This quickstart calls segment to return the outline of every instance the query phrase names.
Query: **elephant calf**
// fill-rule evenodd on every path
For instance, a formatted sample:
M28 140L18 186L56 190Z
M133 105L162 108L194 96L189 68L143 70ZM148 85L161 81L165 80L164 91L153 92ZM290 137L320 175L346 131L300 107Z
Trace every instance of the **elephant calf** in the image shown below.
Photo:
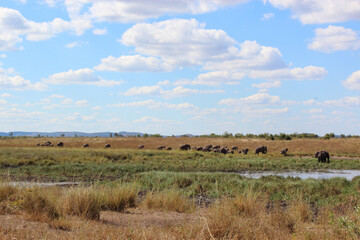
M282 149L280 153L281 154L285 156L287 156L288 148L284 148L286 149Z

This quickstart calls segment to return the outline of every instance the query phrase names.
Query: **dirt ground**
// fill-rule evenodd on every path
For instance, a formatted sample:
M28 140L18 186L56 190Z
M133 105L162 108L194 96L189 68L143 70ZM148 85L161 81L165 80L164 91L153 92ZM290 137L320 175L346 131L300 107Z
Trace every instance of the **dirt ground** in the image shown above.
M76 217L67 217L66 221L64 219L57 222L51 223L39 221L34 221L25 215L0 215L0 239L123 239L132 236L137 239L141 231L145 231L147 236L152 236L151 232L155 233L154 238L157 232L165 233L171 229L181 227L192 223L199 220L200 212L190 213L167 212L134 208L130 208L124 213L106 211L101 213L100 221L83 220Z

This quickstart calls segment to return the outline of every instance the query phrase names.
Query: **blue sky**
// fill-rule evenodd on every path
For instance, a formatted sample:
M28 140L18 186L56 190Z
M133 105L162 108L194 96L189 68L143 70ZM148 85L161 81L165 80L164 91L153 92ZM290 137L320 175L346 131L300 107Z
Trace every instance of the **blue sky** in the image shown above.
M235 133L277 133L310 132L322 135L329 132L349 134L360 134L360 0L326 0L322 1L308 0L207 0L167 0L155 1L135 0L131 1L119 0L10 0L0 2L0 131L83 131L87 132L108 131L134 131L165 134L201 134L230 132Z

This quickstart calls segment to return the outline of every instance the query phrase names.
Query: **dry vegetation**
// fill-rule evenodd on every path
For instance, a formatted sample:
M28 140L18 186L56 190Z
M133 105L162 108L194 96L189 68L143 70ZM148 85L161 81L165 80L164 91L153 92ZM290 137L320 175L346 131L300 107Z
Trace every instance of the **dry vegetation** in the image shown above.
M55 144L61 141L64 142L65 148L80 148L83 144L88 143L91 148L103 148L106 143L111 144L112 148L123 149L136 149L139 145L143 144L146 149L157 149L157 146L164 145L178 150L180 145L187 143L193 146L204 146L208 144L226 146L238 146L240 149L245 148L249 148L251 152L258 146L265 145L268 147L269 154L273 153L277 153L284 148L288 148L290 154L303 155L313 155L316 151L323 150L329 151L332 155L341 156L360 156L360 139L354 138L336 138L327 140L319 139L307 139L279 140L251 139L229 138L211 138L189 137L176 137L156 138L152 137L146 138L129 137L97 138L84 138L80 137L76 138L26 138L0 139L0 147L37 147L36 143L42 143L49 141Z
M1 187L3 199L1 203L9 208L7 213L2 212L0 216L0 239L154 239L358 239L360 235L360 213L358 209L354 209L354 203L350 201L332 206L320 206L308 203L302 200L289 203L279 202L269 202L268 196L250 191L236 197L219 199L208 208L196 207L176 192L149 193L142 202L136 204L131 200L119 208L113 208L114 197L107 199L110 195L102 193L121 190L121 194L115 194L118 198L117 202L133 198L134 188L123 186L110 187L100 189L96 187L83 187L66 189L60 188L36 188L32 189L16 188L11 191L3 191L3 187L10 188L3 183ZM183 208L177 208L178 203Z
M271 239L360 239L360 177L350 181L340 178L325 180L302 180L293 178L267 177L259 179L248 179L231 172L241 171L294 170L304 170L334 168L360 169L360 139L296 139L291 141L224 138L170 138L52 138L0 139L0 172L2 176L9 175L8 179L0 181L0 239ZM261 145L268 145L268 155L254 156L253 150L249 155L231 154L227 155L189 151L161 151L155 150L159 144L176 148L185 143L196 146L203 146L207 144L253 149ZM28 179L55 181L59 179L68 180L75 179L87 181L87 185L80 185L76 187L17 187L8 182L24 176ZM296 157L312 155L319 149L327 150L334 156L342 156L328 164L319 164L316 159ZM36 147L36 143L64 141L64 148ZM289 148L290 157L280 156L279 151L285 147ZM112 149L103 149L106 142L112 144ZM145 150L136 150L139 144L145 144ZM90 149L80 148L85 143L90 143Z

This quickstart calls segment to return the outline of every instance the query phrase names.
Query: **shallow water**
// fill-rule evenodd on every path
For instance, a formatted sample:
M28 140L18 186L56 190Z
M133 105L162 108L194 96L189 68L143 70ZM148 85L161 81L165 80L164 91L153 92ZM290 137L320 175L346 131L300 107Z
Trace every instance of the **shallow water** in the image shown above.
M306 179L310 178L317 179L327 179L336 177L340 177L345 178L350 181L357 176L360 176L360 170L328 170L325 172L299 172L295 171L287 172L254 172L238 173L241 175L245 177L258 179L262 177L263 176L281 176L286 178L287 177L298 177L302 179Z
M80 184L80 182L9 182L7 183L14 186L23 187L31 187L40 186L44 187L53 186L75 186Z

